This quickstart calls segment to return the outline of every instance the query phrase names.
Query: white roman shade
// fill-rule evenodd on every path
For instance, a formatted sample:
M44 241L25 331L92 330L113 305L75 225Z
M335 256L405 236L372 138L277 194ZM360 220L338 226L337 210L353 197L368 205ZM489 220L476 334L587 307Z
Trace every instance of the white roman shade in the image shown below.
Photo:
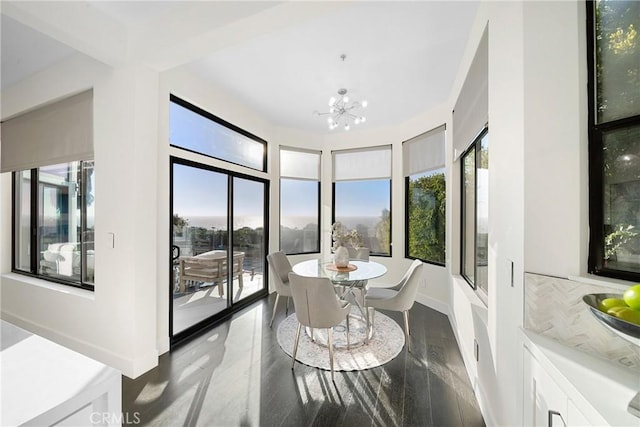
M1 172L19 171L43 166L93 158L93 90L84 92L36 109L7 120L1 124Z
M333 181L340 181L363 180L374 179L391 179L391 167L392 163L391 150L391 146L371 147L373 148L333 151Z
M445 125L442 126L417 136L403 143L403 168L404 176L409 176L443 168L445 165Z
M280 178L286 178L303 179L320 181L321 151L311 151L289 148L280 148Z
M454 108L452 125L454 154L456 159L466 150L488 123L488 29L485 29L466 78Z

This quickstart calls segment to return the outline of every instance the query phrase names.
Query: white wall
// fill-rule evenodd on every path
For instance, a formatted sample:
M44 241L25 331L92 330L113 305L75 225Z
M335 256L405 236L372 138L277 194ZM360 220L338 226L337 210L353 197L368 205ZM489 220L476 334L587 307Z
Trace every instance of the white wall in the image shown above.
M588 167L586 29L586 6L580 2L568 2L558 5L541 2L527 2L525 6L525 116L527 120L525 124L525 271L562 277L586 275L588 244ZM542 25L546 31L539 31Z
M2 318L117 368L127 375L135 377L157 364L155 332L156 305L147 303L156 299L156 198L157 118L158 88L157 75L142 66L134 65L113 69L78 55L2 92L2 113L4 118L49 101L94 87L94 151L96 166L95 237L96 261L95 293L10 273L11 233L2 231ZM2 230L10 230L11 174L3 174L1 193L3 204ZM115 247L111 247L110 233L115 234Z
M523 321L523 275L525 270L561 276L584 273L586 269L586 146L586 64L584 3L570 2L484 2L480 10L457 82L459 89L485 25L489 27L489 192L489 287L488 306L484 306L459 274L459 258L451 262L451 317L465 362L488 425L522 425L522 340L520 331ZM453 219L449 223L454 229L449 234L459 242L458 211L459 165L452 165L454 190L450 193ZM473 339L479 342L479 362L474 361ZM510 280L510 264L514 262L514 284ZM453 93L452 106L460 89Z

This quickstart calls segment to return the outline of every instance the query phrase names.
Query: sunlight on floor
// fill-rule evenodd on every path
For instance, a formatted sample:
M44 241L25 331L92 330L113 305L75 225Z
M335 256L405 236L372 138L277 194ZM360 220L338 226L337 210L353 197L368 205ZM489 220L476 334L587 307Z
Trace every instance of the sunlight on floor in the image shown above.
M209 292L211 290L208 290L204 291L198 291L192 294L186 301L183 305L188 305L186 304L192 303L200 299L205 297Z
M173 332L176 333L182 331L195 324L227 308L227 292L225 288L223 297L219 295L219 285L213 286L206 284L199 284L190 283L191 286L187 288L187 293L183 295L176 295L173 300ZM240 289L238 280L234 280L233 287L234 303L261 290L263 285L263 274L253 274L246 272L243 276L244 287Z
M165 390L168 384L168 381L164 381L159 383L147 383L143 389L137 397L134 403L142 405L150 403L159 398Z
M189 365L182 371L178 380L179 383L183 381L187 378L201 369L207 364L210 359L210 355L204 355L199 358L193 363Z
M262 389L261 376L263 313L263 307L259 306L236 317L231 320L228 335L233 336L240 336L244 338L228 346L221 364L230 368L221 370L221 376L214 375L215 381L233 382L235 390L243 390L246 397L243 410L237 414L238 418L234 420L225 419L224 422L231 422L235 425L259 425L260 404ZM243 373L238 375L238 371Z

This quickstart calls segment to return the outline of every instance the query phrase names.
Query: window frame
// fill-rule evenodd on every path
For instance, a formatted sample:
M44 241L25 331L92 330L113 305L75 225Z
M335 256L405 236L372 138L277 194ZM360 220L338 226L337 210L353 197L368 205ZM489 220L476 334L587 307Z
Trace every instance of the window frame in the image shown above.
M86 254L83 248L87 222L87 212L84 200L88 178L85 173L83 162L88 161L95 162L91 160L78 160L81 172L80 185L83 196L83 202L80 208L80 238L77 242L80 246L80 277L78 281L65 280L58 277L46 275L39 272L39 260L40 248L38 243L40 235L38 222L41 203L39 197L39 167L30 169L30 215L29 221L30 234L29 243L31 250L29 255L30 263L29 271L16 267L16 221L16 176L23 171L15 171L11 173L12 178L11 191L12 208L11 272L40 279L50 282L61 284L91 291L95 291L95 275L93 283L85 282L86 268Z
M282 198L283 194L282 187L282 181L285 180L301 182L315 182L317 185L317 210L315 214L317 225L316 233L317 239L315 249L311 251L293 252L285 252L288 255L300 255L320 253L321 247L321 180L322 150L314 150L305 148L285 146L281 145L279 148L279 161L280 171L278 179L279 193L278 207L279 211L279 242L278 240L279 249L284 252L282 242L282 220L283 216L282 203ZM310 170L306 170L301 174L296 167L293 172L290 167L290 163L283 163L283 152L294 153L300 155L317 157L316 173L310 173ZM301 164L305 164L304 159L298 159Z
M460 210L460 274L486 305L488 298L488 287L485 289L477 284L478 270L477 256L478 240L478 232L477 228L478 218L478 164L480 160L481 142L488 134L488 126L485 126L481 132L476 136L473 142L460 156L461 173L460 192L461 197ZM465 180L464 159L473 151L474 153L474 199L473 214L474 234L473 243L474 247L473 251L474 257L474 279L472 280L466 275L464 270L465 262L465 213L464 190Z
M604 135L610 132L640 125L640 115L631 116L597 124L596 100L597 94L596 69L596 39L595 0L587 0L586 5L586 24L588 83L588 143L589 213L589 234L588 273L618 279L634 281L640 281L640 272L635 272L609 268L604 264L604 243L605 239L604 200Z
M321 181L315 181L317 185L317 230L316 230L318 238L316 243L317 245L315 250L311 251L293 252L292 253L284 252L288 255L303 255L320 253L321 241L321 232L320 234L321 226ZM282 250L282 201L282 180L284 179L294 181L315 182L312 180L293 178L285 178L279 177L279 189L280 193L279 202L279 249Z
M402 143L404 190L404 257L413 260L418 259L426 263L439 266L446 266L447 251L446 236L446 192L447 170L445 158L445 141L447 128L446 124L442 124L407 140ZM410 250L410 216L411 198L409 193L413 176L421 175L420 179L424 177L432 177L443 174L445 193L443 203L445 208L444 225L444 239L443 244L444 248L443 261L430 260L411 255ZM409 157L417 155L422 161Z
M178 165L195 168L207 171L226 175L228 188L227 198L227 230L228 234L227 247L229 264L231 264L230 253L235 249L234 234L234 215L228 215L234 211L233 186L236 178L252 181L264 184L264 196L263 217L265 226L263 232L263 241L265 253L263 260L264 271L262 272L264 284L262 289L238 301L226 301L229 305L221 311L194 324L174 334L173 289L174 272L171 253L169 253L167 276L168 307L169 319L169 337L172 348L178 345L209 326L213 325L246 307L258 300L268 295L269 269L266 259L270 240L270 204L271 180L267 178L240 172L176 155L169 155L169 203L168 218L169 224L168 231L169 245L173 240L173 232L172 217L174 209L174 190L173 186L174 174L174 166ZM231 279L233 272L231 268L227 270L227 280ZM225 292L226 298L231 294Z
M444 243L445 247L445 260L442 262L415 257L410 254L409 241L409 230L410 226L409 225L410 197L409 192L410 182L411 176L406 176L404 181L405 187L405 192L404 190L405 198L405 258L413 260L418 259L423 262L434 265L439 266L445 267L446 265L446 214L445 215L445 239ZM446 184L446 168L442 168L444 169L443 176L444 174L445 186ZM446 193L445 195L445 213L446 211Z
M332 181L332 201L331 203L332 207L331 222L333 225L336 221L336 187L335 189L337 183L357 182L370 181L374 180L377 181L389 181L389 249L389 254L373 252L370 251L370 256L374 256L381 257L391 258L393 254L393 243L392 239L393 233L392 234L393 226L393 214L392 210L393 192L393 183L392 179L373 179L369 180L348 180Z
M267 172L268 158L268 145L267 141L209 112L195 105L172 94L170 94L170 103L174 103L199 115L229 129L245 137L255 141L263 145L263 153L262 168L258 169L253 167L231 161L205 153L180 146L169 143L169 146L182 150L235 165L262 172Z

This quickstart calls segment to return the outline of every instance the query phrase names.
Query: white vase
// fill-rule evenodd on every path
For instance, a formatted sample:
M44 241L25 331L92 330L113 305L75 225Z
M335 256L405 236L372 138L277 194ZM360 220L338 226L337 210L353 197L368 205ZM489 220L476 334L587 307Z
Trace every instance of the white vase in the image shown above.
M334 254L334 263L336 267L347 267L349 264L349 253L347 248L343 246L338 246L335 251Z

